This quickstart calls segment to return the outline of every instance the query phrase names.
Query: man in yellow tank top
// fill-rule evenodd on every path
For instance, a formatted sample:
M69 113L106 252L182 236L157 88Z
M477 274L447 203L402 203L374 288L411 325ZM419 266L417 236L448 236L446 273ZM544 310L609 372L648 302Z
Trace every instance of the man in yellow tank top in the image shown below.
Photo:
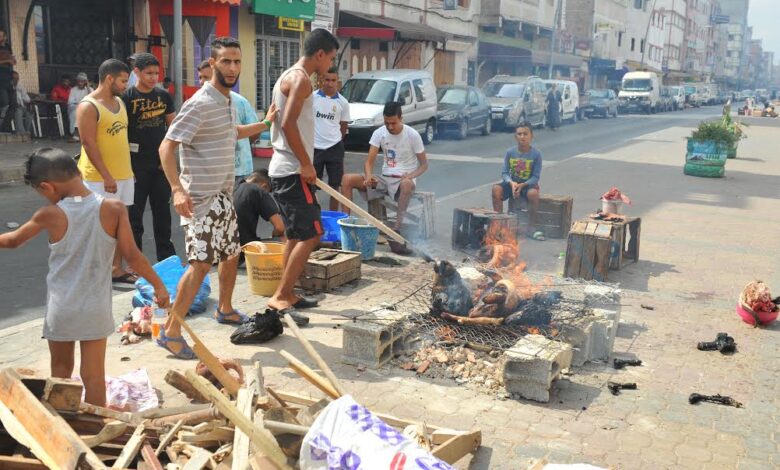
M127 206L132 205L134 198L134 179L131 165L130 148L127 132L128 118L121 96L127 86L129 71L127 65L116 59L108 59L101 64L98 71L100 83L96 90L85 97L78 105L76 112L76 119L80 134L82 145L78 166L86 186L92 191L106 198L120 200ZM123 269L121 255L117 249L113 263L112 278L113 282L134 283L138 277Z

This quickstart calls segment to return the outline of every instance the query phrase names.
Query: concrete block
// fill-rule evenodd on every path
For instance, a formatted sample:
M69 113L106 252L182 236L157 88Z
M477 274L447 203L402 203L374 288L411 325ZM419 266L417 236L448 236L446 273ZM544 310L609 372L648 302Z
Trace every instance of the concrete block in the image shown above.
M342 362L352 365L363 365L373 368L378 368L404 350L407 333L404 327L404 321L408 314L385 309L381 309L359 318L352 322L343 324Z
M593 344L592 337L592 323L595 317L587 316L565 324L561 328L560 335L560 339L571 345L573 350L571 365L576 367L580 367L591 358Z
M617 306L619 308L621 301L621 290L613 287L601 285L589 285L584 288L584 302L588 307L599 308L611 308Z
M510 393L517 393L526 398L541 401L549 401L549 390L552 383L560 374L562 370L570 368L573 354L571 345L563 342L550 340L540 335L527 335L516 343L513 347L505 352L506 361L504 365L503 376L506 390Z
M605 361L609 359L614 345L615 335L616 330L614 321L610 320L597 314L591 324L591 350L588 360L596 360Z
M600 350L598 352L598 356L603 356L606 352L606 360L610 357L614 349L615 340L619 323L619 313L612 309L605 309L595 308L591 310L595 316L605 322L606 322L606 334L607 338L606 345L606 351Z

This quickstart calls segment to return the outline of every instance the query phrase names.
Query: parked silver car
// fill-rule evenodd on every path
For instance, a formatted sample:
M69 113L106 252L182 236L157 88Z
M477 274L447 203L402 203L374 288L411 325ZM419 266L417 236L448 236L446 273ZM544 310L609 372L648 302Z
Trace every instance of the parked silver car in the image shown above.
M591 89L586 92L587 102L582 109L582 112L588 117L600 116L606 118L618 116L618 107L619 103L616 95L614 91L610 89Z
M542 127L546 125L545 99L547 94L544 82L537 76L524 77L503 75L497 75L486 82L482 88L491 106L491 115L494 127L498 128L502 127L512 129L521 122L528 121L535 126Z

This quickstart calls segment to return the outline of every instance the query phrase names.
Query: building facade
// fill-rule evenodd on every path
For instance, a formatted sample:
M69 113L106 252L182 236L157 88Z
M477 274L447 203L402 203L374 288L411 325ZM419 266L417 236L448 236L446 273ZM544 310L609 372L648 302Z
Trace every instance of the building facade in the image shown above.
M727 84L732 87L740 89L743 81L747 75L747 48L749 40L749 35L747 18L749 5L749 0L720 0L720 11L722 15L728 16L727 31L728 36L727 38L724 77Z
M626 26L625 41L621 44L620 53L625 59L626 66L631 70L644 70L660 72L662 68L664 41L663 28L664 16L653 8L653 0L629 0L626 12Z

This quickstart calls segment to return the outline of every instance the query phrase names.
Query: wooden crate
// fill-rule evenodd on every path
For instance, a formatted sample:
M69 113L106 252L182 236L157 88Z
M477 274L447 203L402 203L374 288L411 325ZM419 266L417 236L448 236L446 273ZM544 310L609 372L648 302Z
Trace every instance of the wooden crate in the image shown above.
M304 268L304 270L296 285L307 290L318 291L326 291L361 278L361 253L331 249L321 249L312 253Z
M571 196L551 195L546 195L542 194L540 198L538 218L539 229L542 230L547 238L566 238L569 232L572 222L573 199ZM519 199L509 199L508 212L517 214L519 222L519 236L525 236L528 229L529 220L527 204L525 200L521 198Z
M568 234L564 276L568 278L581 278L587 280L607 281L608 273L610 263L611 229L610 225L600 224L595 221L576 221Z
M410 221L419 226L417 233L420 239L428 239L435 235L435 193L429 192L416 191L412 196L412 201L416 201L420 204L414 211L407 211L404 219ZM387 209L397 213L397 203L389 198L375 199L368 202L368 212L377 219L384 221L388 220ZM419 209L419 215L415 213Z
M628 217L622 222L600 222L612 225L612 239L610 269L620 270L626 264L633 262L637 262L639 258L640 235L641 229L641 218L632 217Z
M453 214L452 237L452 249L478 249L483 246L486 234L492 230L501 231L516 238L518 223L516 215L499 213L487 209L477 208L463 209L455 208Z

